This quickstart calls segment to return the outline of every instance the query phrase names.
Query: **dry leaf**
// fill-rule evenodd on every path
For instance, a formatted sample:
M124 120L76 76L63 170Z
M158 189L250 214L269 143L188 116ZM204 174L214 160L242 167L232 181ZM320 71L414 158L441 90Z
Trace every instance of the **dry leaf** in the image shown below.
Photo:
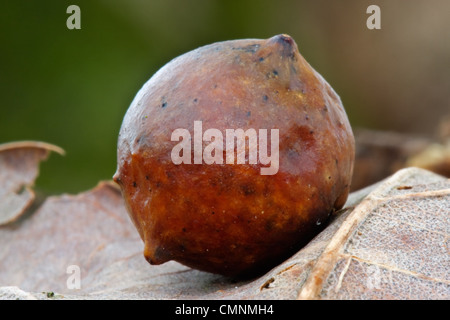
M434 143L429 145L426 149L419 153L414 155L407 160L407 165L420 167L440 174L445 176L450 177L450 137L446 142L440 143Z
M384 183L362 201L344 220L316 262L299 294L300 299L446 299L450 299L450 258L448 250L448 236L450 225L450 180L443 179L419 169L409 169L400 171Z
M406 163L410 157L421 152L433 142L426 138L413 136L394 132L379 131L364 129L355 129L355 139L356 149L354 171L351 187L352 191L357 190L370 185L384 179L399 170L406 167Z
M400 171L390 178L373 186L351 194L346 206L322 232L296 254L264 275L243 282L191 269L172 261L158 266L150 266L142 256L143 244L128 217L119 190L109 182L102 182L93 190L73 196L69 195L50 197L30 216L0 228L0 299L254 299L450 299L450 291L448 242L450 185L449 180L421 169L410 168ZM79 289L72 289L67 283L72 274L67 272L72 264L80 268L81 285Z
M31 141L23 141L4 144L0 144L0 226L14 221L22 215L33 202L35 195L31 188L38 174L39 163L47 158L50 151L54 151L64 155L64 151L61 148L47 143Z
M436 129L436 138L425 137L395 132L380 131L364 129L355 129L355 138L356 148L354 172L351 189L357 190L381 180L389 176L402 168L411 167L419 167L450 178L450 116L443 117Z

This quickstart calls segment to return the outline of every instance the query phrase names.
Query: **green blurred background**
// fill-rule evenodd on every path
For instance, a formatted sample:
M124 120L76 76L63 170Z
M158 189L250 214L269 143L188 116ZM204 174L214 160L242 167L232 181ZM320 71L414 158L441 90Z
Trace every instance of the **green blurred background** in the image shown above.
M42 164L37 186L43 193L56 194L66 192L75 193L94 187L99 180L111 179L116 167L116 140L123 116L137 91L161 66L180 54L212 42L243 38L267 38L280 33L286 33L294 37L303 56L334 88L341 97L353 126L426 135L433 135L438 120L450 110L450 0L402 1L396 0L374 1L355 0L267 1L262 0L218 1L131 0L49 1L1 0L0 12L0 143L17 140L39 140L56 144L66 150L66 156L52 155L48 161ZM381 30L367 30L366 25L366 9L372 3L381 7ZM81 8L81 30L68 30L66 9L73 3Z

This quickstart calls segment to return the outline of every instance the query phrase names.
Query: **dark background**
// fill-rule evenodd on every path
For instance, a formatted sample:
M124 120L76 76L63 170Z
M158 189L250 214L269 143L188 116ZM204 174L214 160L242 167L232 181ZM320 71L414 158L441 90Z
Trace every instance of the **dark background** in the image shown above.
M41 174L37 182L38 189L46 193L78 192L95 186L99 180L110 179L116 168L116 141L122 118L137 91L153 73L173 58L188 51L212 42L243 38L266 38L285 32L295 39L302 55L333 87L342 99L352 126L408 133L433 137L438 122L450 109L450 0L414 1L386 0L282 1L244 0L215 1L131 0L49 1L1 0L0 11L0 143L18 140L40 140L55 144L67 150L66 156L53 155L41 167ZM371 3L381 7L381 30L367 30L366 25L366 9ZM68 30L66 9L73 3L81 8L81 30Z

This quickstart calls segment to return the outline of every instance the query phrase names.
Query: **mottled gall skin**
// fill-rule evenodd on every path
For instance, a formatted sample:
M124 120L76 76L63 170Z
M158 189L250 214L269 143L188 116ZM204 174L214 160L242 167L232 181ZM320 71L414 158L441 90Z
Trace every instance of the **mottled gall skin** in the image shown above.
M331 213L344 205L349 191L354 159L354 138L344 109L338 96L320 75L301 56L293 39L286 35L279 35L266 40L241 40L221 42L199 48L174 59L158 71L143 87L136 96L124 118L118 141L118 167L114 180L120 185L131 218L145 244L144 256L152 264L160 264L173 259L193 268L229 276L251 276L279 263L306 243L322 229ZM171 159L171 150L178 142L171 142L171 133L178 128L186 128L193 135L193 125L196 120L203 121L203 131L210 128L219 129L225 135L225 129L279 129L279 171L274 175L260 175L260 167L267 165L232 164L186 164L174 165Z

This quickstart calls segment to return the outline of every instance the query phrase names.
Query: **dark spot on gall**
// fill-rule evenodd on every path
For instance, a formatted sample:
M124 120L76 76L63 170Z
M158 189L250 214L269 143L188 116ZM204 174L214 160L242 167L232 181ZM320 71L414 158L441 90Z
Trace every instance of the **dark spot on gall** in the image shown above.
M247 117L251 116L251 111L248 111L246 115L247 115Z
M291 72L293 72L293 74L297 74L297 70L294 65L291 65ZM295 57L294 56L290 56L291 59Z
M291 158L298 157L298 152L296 150L292 149L288 149L288 153L287 153L289 158Z
M266 74L266 78L269 79L277 78L278 76L278 72L277 70L273 70L273 71Z
M253 187L248 185L243 185L242 184L241 189L245 196L251 195L255 193L255 191Z
M264 95L263 98L264 101L268 101L268 96L266 95Z
M265 230L268 232L272 231L275 225L275 224L273 220L268 220L267 222L266 220L265 226Z
M254 53L259 49L260 45L258 44L254 44L250 45L242 47L232 47L232 50L241 50L245 52L252 53Z
M137 183L135 182L133 182L133 187L137 188L135 187L137 187Z

